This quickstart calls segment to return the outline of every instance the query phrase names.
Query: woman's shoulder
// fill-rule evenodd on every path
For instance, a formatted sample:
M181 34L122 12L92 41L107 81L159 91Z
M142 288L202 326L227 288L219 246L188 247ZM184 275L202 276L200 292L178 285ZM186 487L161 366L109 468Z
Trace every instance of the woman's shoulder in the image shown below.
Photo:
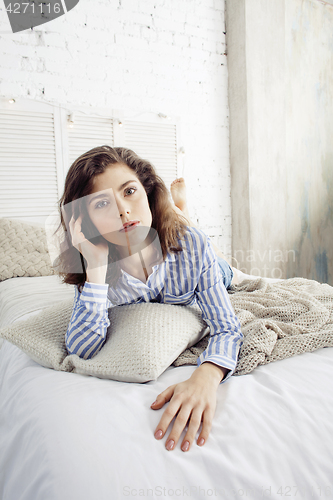
M197 247L205 247L209 238L202 230L196 227L191 226L187 226L186 231L182 237L179 241L182 246L186 245L186 243L190 242L196 246Z

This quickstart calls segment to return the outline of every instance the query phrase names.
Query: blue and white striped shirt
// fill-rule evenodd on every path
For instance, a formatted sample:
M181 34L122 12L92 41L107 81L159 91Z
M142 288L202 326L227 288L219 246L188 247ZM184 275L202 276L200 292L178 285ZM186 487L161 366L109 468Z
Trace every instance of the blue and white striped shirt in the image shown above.
M160 303L190 305L197 303L201 310L203 319L210 328L210 336L207 348L198 358L197 366L206 360L230 370L223 381L232 375L236 367L239 351L243 341L240 324L235 314L225 287L219 265L209 237L197 228L189 227L184 236L178 241L183 250L177 253L168 253L166 258L162 263L152 267L152 272L145 283L122 270L116 287L111 287L107 284L96 284L86 281L80 295L76 285L72 315L66 335L66 346L69 353L88 359L94 356L101 348L105 341L107 328L110 324L108 316L108 308L118 305L155 301Z

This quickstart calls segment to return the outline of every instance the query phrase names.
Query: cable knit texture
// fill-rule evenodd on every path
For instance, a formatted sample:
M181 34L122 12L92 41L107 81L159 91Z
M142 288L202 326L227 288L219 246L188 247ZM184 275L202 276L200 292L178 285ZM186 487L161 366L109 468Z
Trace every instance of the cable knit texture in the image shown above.
M32 225L19 221L2 218L0 220L0 281L15 277L24 277L49 276L54 274L54 269L52 268L47 246L46 233L44 228Z
M327 284L321 284L315 281L301 278L294 278L271 284L259 277L257 280L246 280L229 288L230 299L236 314L240 321L244 340L240 353L238 363L234 375L241 375L249 373L259 365L263 365L299 354L313 351L319 348L333 346L333 288ZM196 364L196 358L207 348L207 339L203 338L196 346L186 350L174 363L177 367L184 364Z

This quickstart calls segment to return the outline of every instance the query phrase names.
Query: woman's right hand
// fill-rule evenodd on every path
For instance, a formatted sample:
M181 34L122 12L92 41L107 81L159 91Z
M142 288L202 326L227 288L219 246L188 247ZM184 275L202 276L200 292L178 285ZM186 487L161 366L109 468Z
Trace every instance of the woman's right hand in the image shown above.
M104 240L97 244L94 244L87 240L85 236L82 231L82 216L81 214L75 222L74 216L70 219L69 224L70 233L73 246L83 255L87 262L87 269L107 268L108 260L109 247L107 242L108 241Z

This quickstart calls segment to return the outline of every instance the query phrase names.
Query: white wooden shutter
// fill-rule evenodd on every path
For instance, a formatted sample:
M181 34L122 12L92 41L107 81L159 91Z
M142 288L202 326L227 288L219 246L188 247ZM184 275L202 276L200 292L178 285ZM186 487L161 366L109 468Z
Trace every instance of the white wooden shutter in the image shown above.
M30 217L44 217L50 214L56 207L58 199L57 171L54 125L54 115L51 107L49 112L26 111L20 110L0 109L0 217L16 218Z
M177 176L177 132L175 124L159 123L151 123L131 121L125 121L124 125L125 131L125 147L131 149L141 157L150 161L155 167L157 172L169 188L171 183Z
M152 162L168 187L177 175L177 137L179 132L175 123L156 122L155 118L138 121L127 119L123 120L121 111L114 111L108 116L102 112L98 115L91 115L81 110L74 110L74 126L70 129L68 122L69 110L56 105L21 99L13 105L4 100L0 103L0 217L16 218L28 221L44 222L47 217L57 209L57 203L63 191L65 175L73 161L83 153L95 147L105 144L113 146L124 146L134 150L138 155Z
M93 148L104 145L113 146L114 142L113 129L113 117L89 116L83 116L74 114L73 128L68 127L69 157L69 163L68 167L82 154Z

